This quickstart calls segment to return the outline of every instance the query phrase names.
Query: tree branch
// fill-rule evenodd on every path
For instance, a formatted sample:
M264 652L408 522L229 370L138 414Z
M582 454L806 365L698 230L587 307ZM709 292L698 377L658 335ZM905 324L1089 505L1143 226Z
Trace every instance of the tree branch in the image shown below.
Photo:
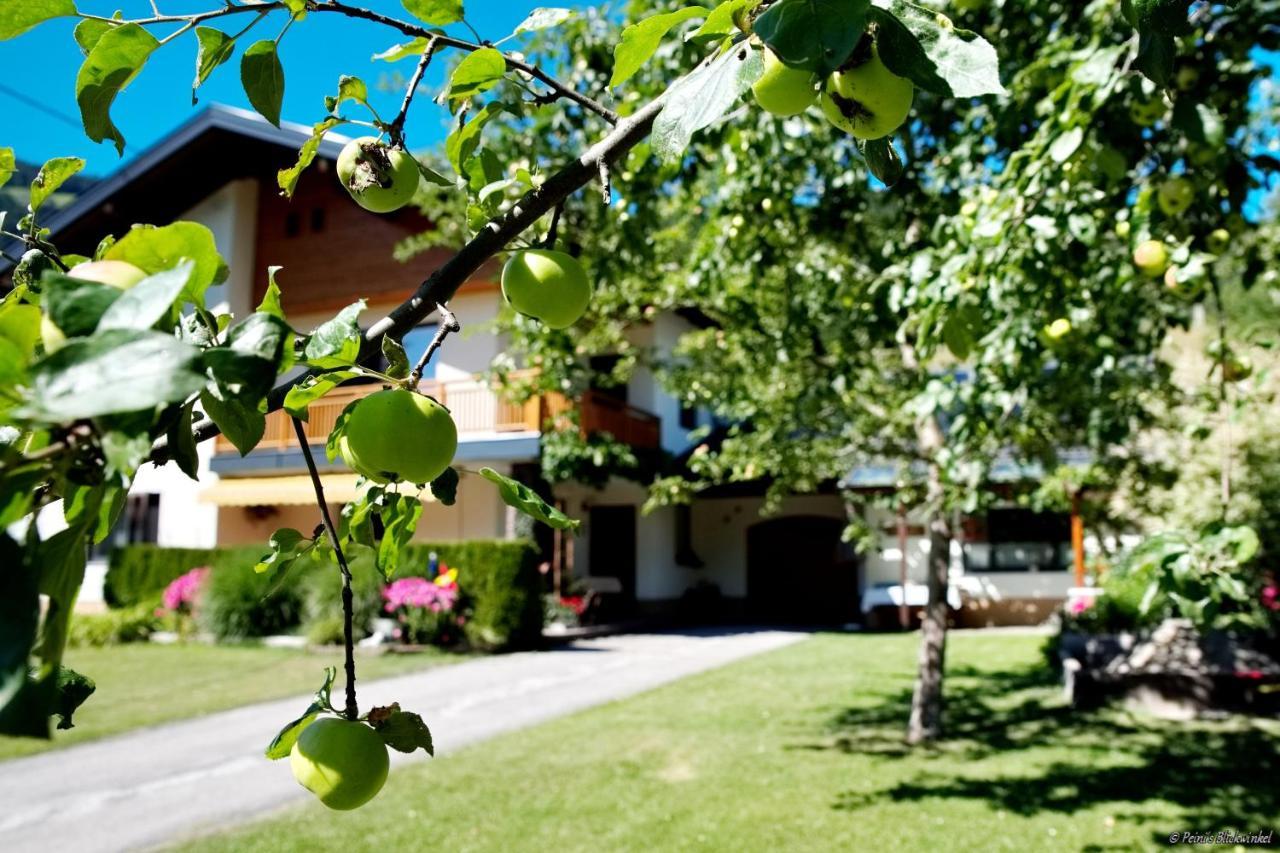
M353 609L352 576L341 547L336 529L325 498L322 484L302 422L295 416L292 421L297 438L304 456L326 532L335 553L343 579L342 595L345 669L345 715L351 721L358 719L358 708L356 699L353 630Z
M421 380L426 366L433 354L440 348L448 334L460 331L461 327L456 317L443 303L436 306L441 316L441 322L432 340L414 367L409 378L410 387L416 390Z
M393 143L403 146L404 142L403 129L411 105L424 74L431 62L438 44L438 39L434 36L429 41L408 84L403 101L398 114L391 124L389 130Z

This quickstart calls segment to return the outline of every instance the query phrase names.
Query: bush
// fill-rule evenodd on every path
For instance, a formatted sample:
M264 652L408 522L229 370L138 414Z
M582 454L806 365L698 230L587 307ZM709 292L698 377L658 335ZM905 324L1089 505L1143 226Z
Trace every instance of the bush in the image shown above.
M104 598L109 607L116 608L130 607L158 597L170 582L193 568L211 564L215 556L220 552L216 549L189 549L160 547L155 545L131 545L115 549L111 554L104 584Z
M308 644L321 646L340 645L344 643L344 618L340 615L335 616L326 616L308 621L304 626Z
M336 642L341 642L343 618L341 600L342 576L336 564L325 562L306 570L304 588L304 624L310 643L325 644L311 635L314 629L316 636L326 636L330 626L336 621L337 627ZM354 635L357 640L373 633L373 621L381 615L384 603L381 594L383 582L370 554L355 554L349 562L353 583L353 618Z
M68 645L81 647L85 646L98 647L126 643L147 641L152 633L159 629L161 621L155 614L159 601L154 600L129 607L98 614L81 614L72 620L68 640Z
M256 573L253 567L264 552L260 547L222 550L213 556L211 573L201 599L197 617L201 626L220 639L241 639L279 634L298 627L302 620L305 579L315 564L295 564L288 580L280 585L274 572Z

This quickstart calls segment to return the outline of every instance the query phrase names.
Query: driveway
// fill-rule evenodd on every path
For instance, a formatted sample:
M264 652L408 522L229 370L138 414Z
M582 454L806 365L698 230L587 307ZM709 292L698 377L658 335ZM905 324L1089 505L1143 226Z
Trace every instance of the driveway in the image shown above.
M0 765L0 850L85 853L143 848L233 825L309 795L293 781L286 762L267 762L261 752L280 726L299 715L311 697L298 696L129 733ZM427 671L358 685L362 709L395 701L422 714L432 730L438 755L482 740L636 693L803 639L803 633L771 630L728 629L619 636L580 641L557 650L489 657ZM392 766L426 758L421 752L409 757L393 751Z

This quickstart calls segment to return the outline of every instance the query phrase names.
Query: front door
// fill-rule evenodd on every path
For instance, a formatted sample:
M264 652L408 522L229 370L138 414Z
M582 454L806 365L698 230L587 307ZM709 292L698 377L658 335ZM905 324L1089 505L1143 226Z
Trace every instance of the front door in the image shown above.
M750 617L761 621L792 624L843 624L853 619L858 612L856 563L841 560L840 539L844 524L841 520L829 517L797 516L762 521L748 529L747 605Z
M636 508L630 505L592 506L589 515L589 569L591 575L617 578L622 587L621 603L628 608L634 603L636 590L636 546L637 542L636 523Z

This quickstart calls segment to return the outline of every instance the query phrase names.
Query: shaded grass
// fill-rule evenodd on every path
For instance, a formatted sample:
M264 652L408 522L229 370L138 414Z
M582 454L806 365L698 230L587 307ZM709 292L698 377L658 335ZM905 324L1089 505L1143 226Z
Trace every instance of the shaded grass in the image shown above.
M0 737L0 759L15 758L145 726L312 691L321 685L325 665L341 666L341 652L314 653L256 646L162 645L141 643L99 648L68 649L66 665L95 679L97 690L75 715L75 728L56 732L52 741ZM380 655L359 658L360 677L371 679L439 665L459 658L440 652L426 652L409 655Z
M1079 714L1063 706L1059 689L1043 669L1039 637L964 634L950 640L948 694L952 739L934 750L908 750L900 741L911 689L916 640L913 636L823 635L794 646L394 772L381 796L356 813L333 813L312 802L231 834L196 843L201 851L403 850L1075 850L1136 849L1162 844L1173 831L1258 830L1280 815L1278 727L1273 721L1177 725L1110 710Z

